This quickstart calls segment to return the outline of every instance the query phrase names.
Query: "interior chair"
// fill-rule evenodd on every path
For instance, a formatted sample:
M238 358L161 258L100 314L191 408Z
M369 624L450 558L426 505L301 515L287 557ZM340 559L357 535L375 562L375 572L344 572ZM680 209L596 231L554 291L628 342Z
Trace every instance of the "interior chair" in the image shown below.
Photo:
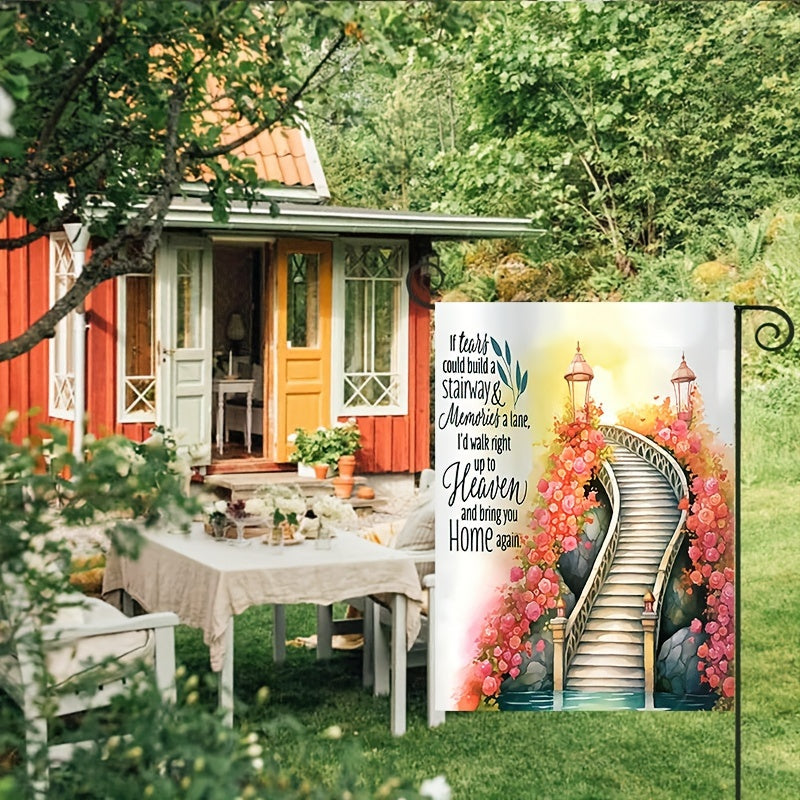
M50 719L109 705L114 696L124 690L126 681L140 672L143 661L153 666L156 684L165 701L175 702L175 670L174 627L180 622L176 614L170 612L156 613L130 618L101 599L70 595L67 601L74 605L61 605L53 623L39 628L42 640L45 676L41 675L42 653L34 643L34 623L28 613L17 626L8 613L10 603L0 603L6 634L0 641L0 685L22 709L26 728L25 755L29 774L34 778L34 756L48 744L48 724ZM49 745L47 752L49 766L70 758L75 748L88 745L90 741ZM39 795L46 791L47 774L46 770L33 785Z

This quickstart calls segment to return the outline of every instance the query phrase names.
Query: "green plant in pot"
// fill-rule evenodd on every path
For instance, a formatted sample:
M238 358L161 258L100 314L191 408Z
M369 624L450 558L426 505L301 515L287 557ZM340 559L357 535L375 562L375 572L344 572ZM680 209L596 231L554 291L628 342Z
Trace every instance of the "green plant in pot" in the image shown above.
M322 426L311 432L299 428L288 438L294 449L290 457L290 461L311 466L317 464L326 464L332 467L338 464L343 457L351 457L354 465L354 454L360 446L360 433L355 418L350 417L347 421L335 423L332 427L328 428Z

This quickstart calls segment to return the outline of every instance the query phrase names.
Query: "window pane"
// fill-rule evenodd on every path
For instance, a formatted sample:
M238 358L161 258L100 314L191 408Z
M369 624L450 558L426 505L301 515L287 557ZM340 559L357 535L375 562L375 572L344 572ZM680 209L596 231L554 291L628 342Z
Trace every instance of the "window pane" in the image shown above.
M201 347L202 343L200 326L201 322L202 272L202 252L195 250L178 250L177 257L177 273L178 281L176 301L176 310L177 330L176 347L181 348Z
M124 413L154 418L155 408L155 371L153 337L153 279L151 275L130 275L125 278L125 319L126 317L124 363L125 367L124 386Z
M400 324L403 283L403 245L349 243L344 246L345 296L344 386L343 390L345 408L373 407L377 408L401 405L402 377L407 366L400 363Z
M358 281L347 281L345 285L345 372L361 372L366 368L365 347L368 341L366 324L367 320L367 301L365 294L369 287L368 282Z
M375 281L375 305L374 360L373 371L387 373L398 368L394 363L394 352L395 332L397 328L397 319L399 284L394 281Z
M287 344L292 347L319 347L319 254L291 253L288 257L288 295Z

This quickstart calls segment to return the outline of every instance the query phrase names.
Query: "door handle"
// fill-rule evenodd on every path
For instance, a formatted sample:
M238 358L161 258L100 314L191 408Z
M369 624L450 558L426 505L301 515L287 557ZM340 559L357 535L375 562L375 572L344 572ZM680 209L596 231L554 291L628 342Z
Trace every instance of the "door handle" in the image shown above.
M176 349L166 348L162 348L160 341L157 345L158 358L163 362L161 363L166 363L166 357L174 355Z

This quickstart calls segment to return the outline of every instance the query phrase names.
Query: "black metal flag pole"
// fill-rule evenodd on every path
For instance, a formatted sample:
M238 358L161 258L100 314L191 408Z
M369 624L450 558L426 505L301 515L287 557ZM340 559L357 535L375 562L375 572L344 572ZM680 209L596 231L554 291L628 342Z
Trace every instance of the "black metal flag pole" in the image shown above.
M741 429L742 359L742 321L744 312L754 311L775 314L785 322L786 330L783 334L781 328L775 321L764 322L757 327L754 334L755 341L760 349L770 352L776 352L785 348L791 343L794 337L794 325L790 316L783 310L775 306L763 305L735 305L735 345L736 351L735 384L735 506L734 514L735 526L734 564L735 584L735 617L736 623L735 646L736 680L734 698L735 728L735 790L737 800L741 797L741 757L742 751L741 730L741 599Z

